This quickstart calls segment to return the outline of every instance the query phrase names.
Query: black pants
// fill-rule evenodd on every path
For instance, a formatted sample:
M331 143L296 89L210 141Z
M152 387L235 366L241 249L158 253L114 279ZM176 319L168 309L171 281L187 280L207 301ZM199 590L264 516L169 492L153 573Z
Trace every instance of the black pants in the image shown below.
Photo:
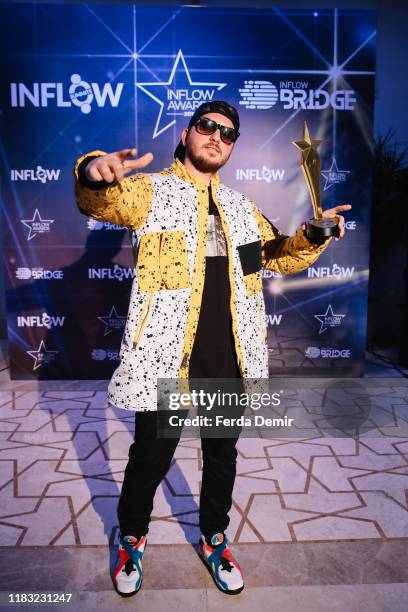
M157 488L169 469L179 438L157 438L157 411L135 413L135 435L134 442L129 449L129 460L125 471L124 480L118 507L118 517L121 534L138 536L147 534L153 506L153 500ZM232 504L232 494L236 473L236 443L239 436L239 431L236 438L200 438L203 455L203 466L199 513L199 526L202 533L207 536L213 531L220 532L224 531L229 523L228 513Z

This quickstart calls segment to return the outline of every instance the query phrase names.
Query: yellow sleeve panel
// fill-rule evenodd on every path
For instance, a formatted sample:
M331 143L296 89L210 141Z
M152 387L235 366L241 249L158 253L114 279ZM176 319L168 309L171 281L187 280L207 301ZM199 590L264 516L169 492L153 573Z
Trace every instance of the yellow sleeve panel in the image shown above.
M153 198L153 184L148 174L136 174L99 190L90 189L81 185L78 179L78 166L87 156L106 155L101 151L92 151L78 159L74 167L75 183L75 197L80 212L100 221L107 221L114 224L134 229L141 227L145 222L151 207Z
M315 262L331 241L331 238L327 240L321 245L314 244L308 240L302 229L298 229L293 237L289 237L283 234L269 221L265 218L253 202L252 203L256 219L259 227L261 239L262 259L262 266L267 269L277 272L283 275L296 273L306 269Z

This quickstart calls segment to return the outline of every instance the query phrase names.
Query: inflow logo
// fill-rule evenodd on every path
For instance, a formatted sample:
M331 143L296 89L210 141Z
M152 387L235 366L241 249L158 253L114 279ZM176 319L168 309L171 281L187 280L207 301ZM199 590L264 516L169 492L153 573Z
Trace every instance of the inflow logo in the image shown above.
M241 99L238 103L248 109L268 109L280 102L285 110L296 110L300 109L315 110L321 110L331 107L337 110L354 110L354 106L356 99L354 90L336 90L330 93L324 89L308 89L308 82L280 81L279 88L269 81L264 81L246 80L243 87L239 89Z
M176 123L176 116L191 116L199 105L205 102L209 102L216 98L215 94L225 87L227 83L221 83L197 81L192 80L187 64L183 55L182 50L179 50L176 57L169 77L166 81L144 82L140 82L136 83L136 87L141 90L151 98L159 107L158 115L152 137L154 139ZM177 88L175 82L176 71L177 73Z
M355 270L354 266L350 267L345 267L334 264L330 267L318 267L310 266L307 271L308 273L308 278L332 278L336 280L340 280L344 278L352 278Z
M134 278L136 273L135 268L124 268L117 264L112 267L106 268L88 268L88 278L92 280L99 279L108 279L121 281L125 279Z
M22 316L17 316L17 327L44 327L48 329L55 327L63 327L65 320L65 316L52 316L45 312L40 315Z
M64 83L38 82L27 85L24 83L10 83L10 94L11 106L15 108L23 108L29 104L35 107L47 107L51 105L51 101L58 107L65 108L74 106L79 107L82 113L87 114L91 112L93 101L99 107L104 107L108 100L112 107L118 107L124 84L125 83L117 83L114 90L112 83L105 83L101 88L98 83L84 81L79 74L76 73L71 75L67 93L64 88Z
M32 219L21 220L21 223L29 230L27 234L27 241L29 241L39 234L49 233L51 230L51 224L54 223L54 220L46 219L42 219L38 209L35 209Z
M45 169L38 165L35 170L33 169L15 169L11 170L11 181L40 181L43 185L48 181L58 181L60 173L60 169Z
M34 280L59 280L63 279L64 275L63 270L46 270L40 267L32 268L24 267L20 267L15 270L15 275L18 280L28 280L32 278Z
M351 358L351 349L342 349L326 348L312 347L308 347L305 352L305 357L312 359L320 358L329 359L347 359Z
M282 318L282 314L266 314L265 317L265 323L267 327L272 326L277 326L281 324Z
M283 169L268 168L265 164L262 168L240 168L236 170L236 180L241 181L245 180L248 181L263 181L269 183L277 181L282 181L284 178L285 170Z

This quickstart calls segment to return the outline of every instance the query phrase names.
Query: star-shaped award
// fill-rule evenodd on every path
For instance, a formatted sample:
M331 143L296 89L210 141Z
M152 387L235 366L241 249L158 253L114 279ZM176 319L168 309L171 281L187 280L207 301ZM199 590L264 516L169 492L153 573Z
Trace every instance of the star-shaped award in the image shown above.
M304 124L303 139L298 141L293 141L293 143L301 152L301 165L308 188L312 203L314 214L314 218L318 219L322 218L320 182L321 168L321 161L319 153L317 151L317 147L321 144L321 140L311 138L306 120Z
M317 149L317 147L321 144L322 140L311 139L307 123L305 120L304 125L303 139L298 141L293 141L294 145L301 150L302 154L302 162L309 157L309 155L312 151Z
M314 215L312 219L306 222L306 236L314 243L321 244L328 238L338 232L338 225L339 221L338 217L327 218L323 216L321 192L321 160L317 148L321 143L321 140L311 138L307 123L305 120L302 140L292 142L301 152L301 166L306 182L310 196Z

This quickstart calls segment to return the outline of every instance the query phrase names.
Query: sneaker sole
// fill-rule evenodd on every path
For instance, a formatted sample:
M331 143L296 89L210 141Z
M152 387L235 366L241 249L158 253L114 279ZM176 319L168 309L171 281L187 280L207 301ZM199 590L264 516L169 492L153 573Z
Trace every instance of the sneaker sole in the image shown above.
M222 588L217 582L212 572L209 564L207 560L202 554L200 548L199 549L199 557L205 566L213 580L214 583L221 592L225 594L232 595L237 595L242 592L245 586L245 584L241 585L243 586L238 589L232 590L227 590Z

